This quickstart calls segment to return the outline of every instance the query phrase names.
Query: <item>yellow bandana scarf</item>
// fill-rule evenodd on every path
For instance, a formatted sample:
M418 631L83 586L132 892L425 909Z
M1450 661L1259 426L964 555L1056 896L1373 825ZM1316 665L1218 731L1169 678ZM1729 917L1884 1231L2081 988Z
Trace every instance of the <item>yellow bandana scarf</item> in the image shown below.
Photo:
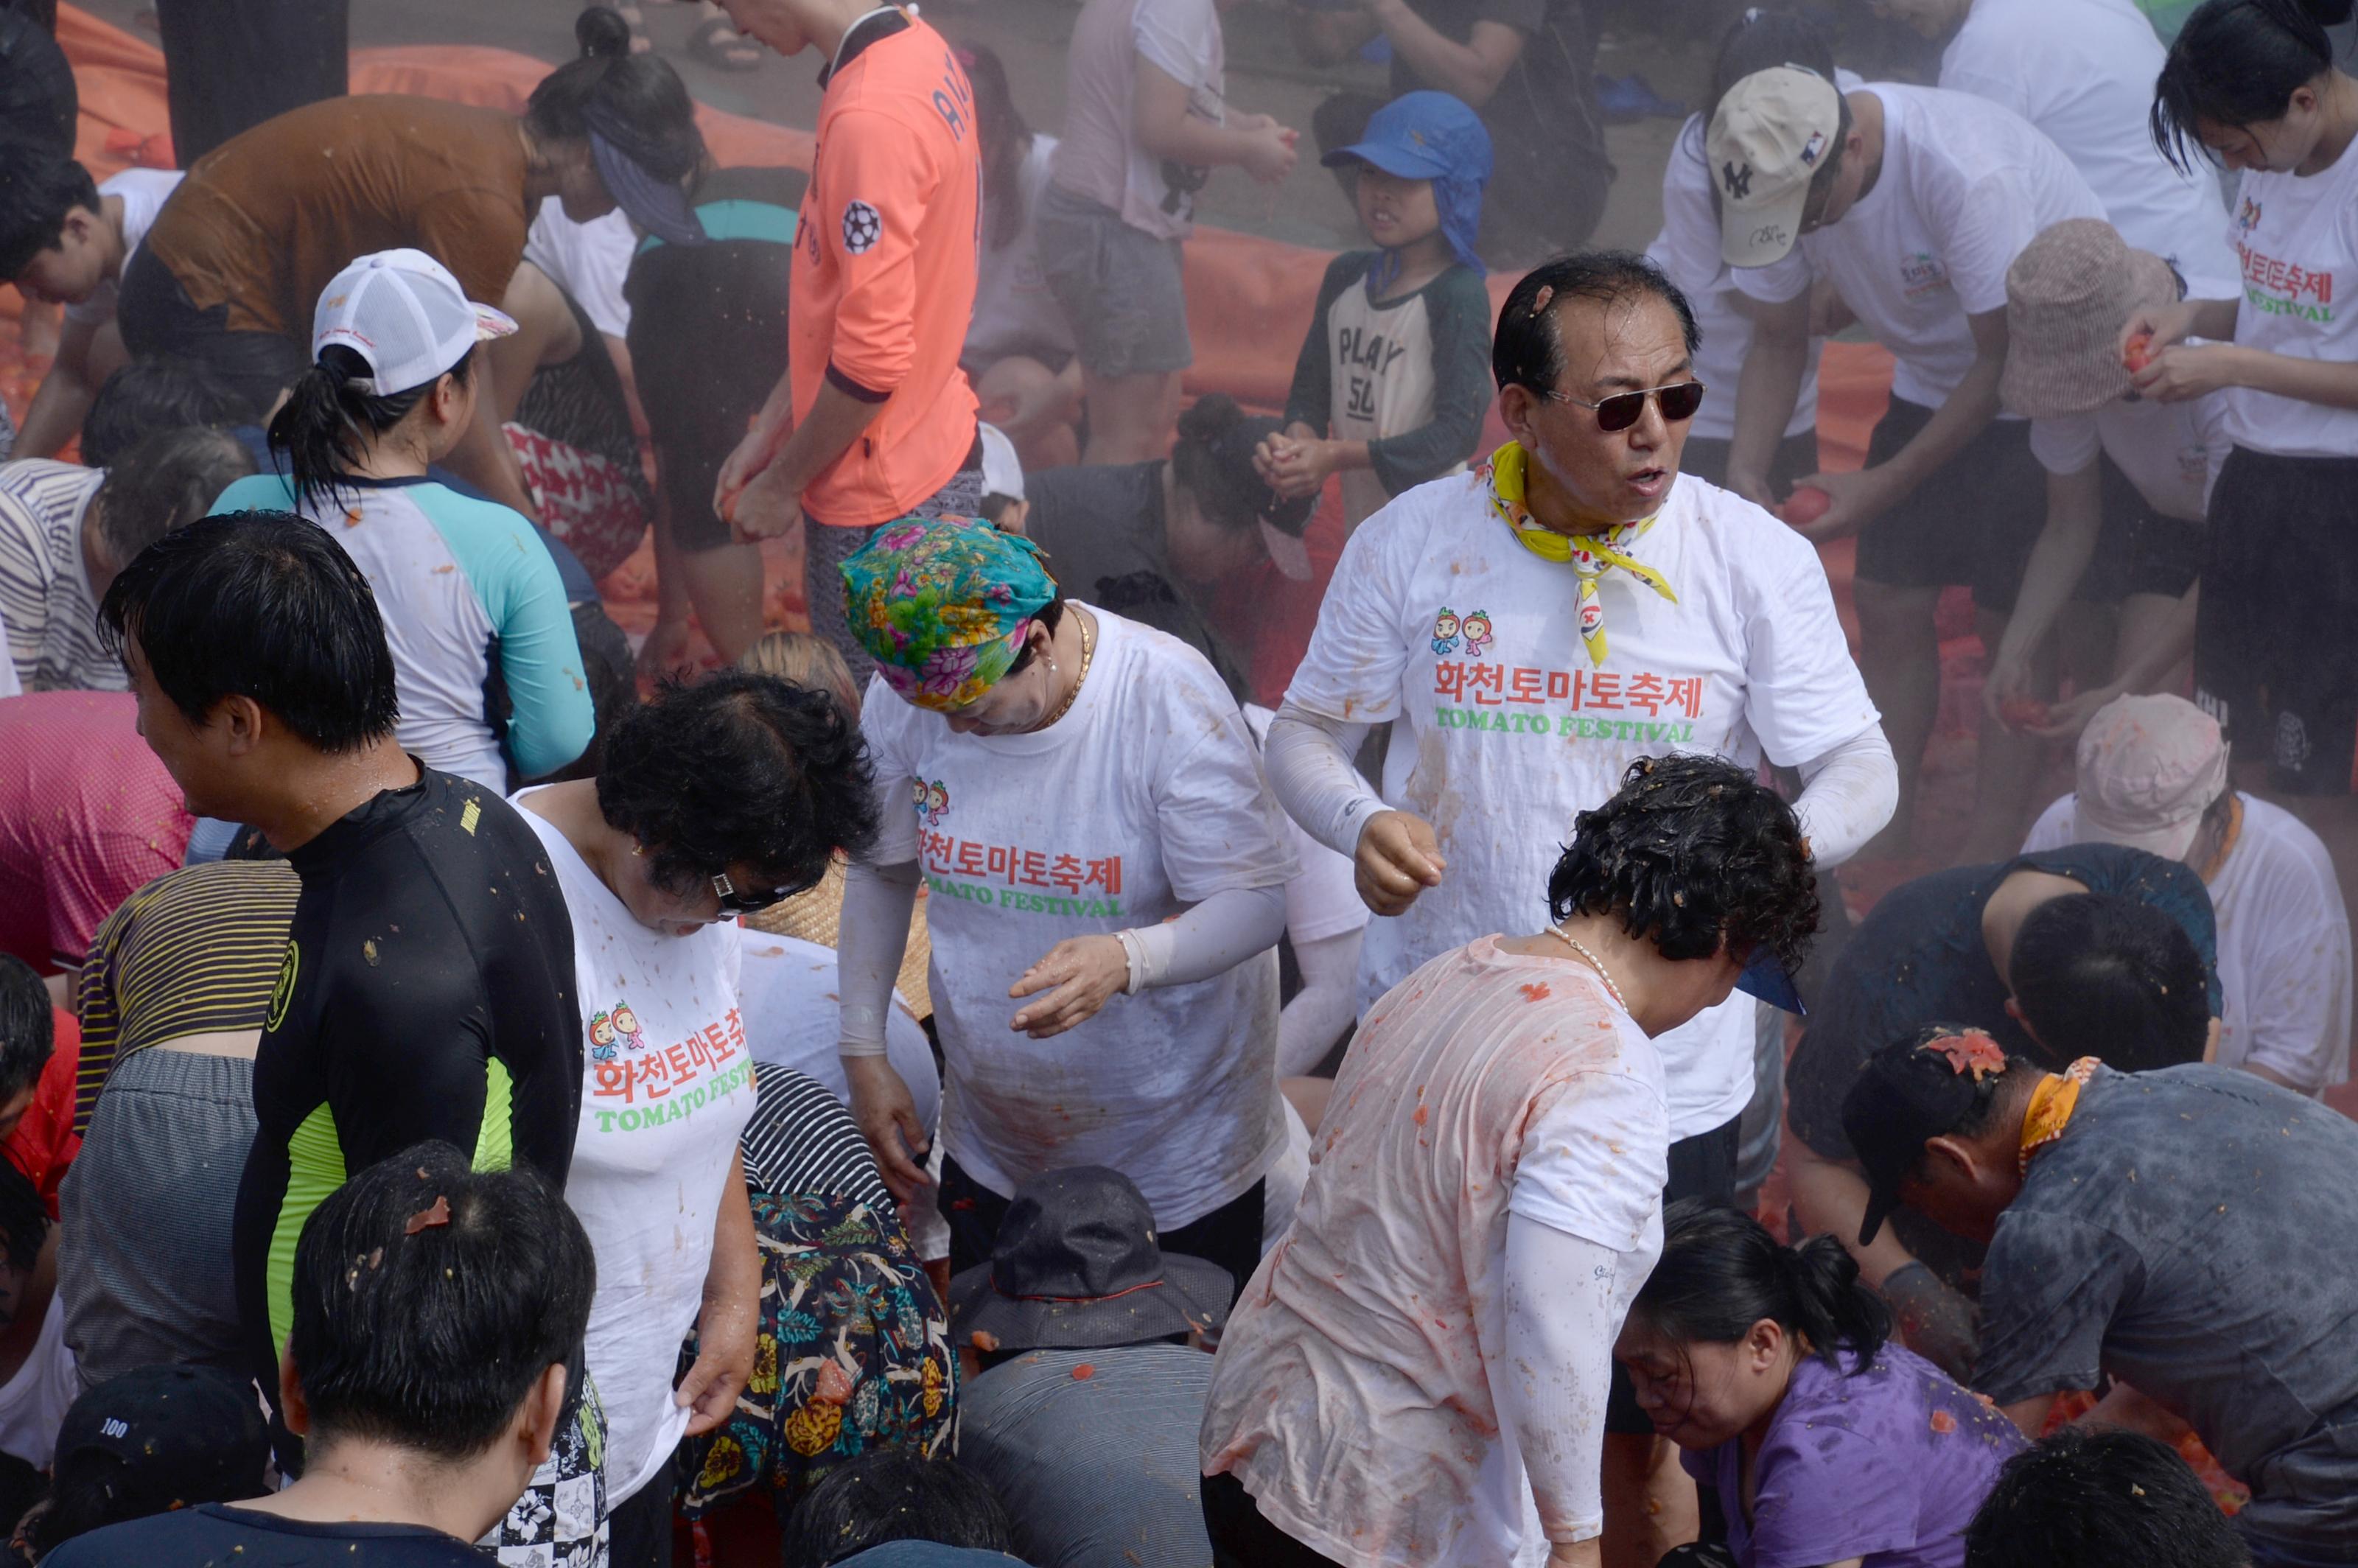
M2025 1116L2019 1145L2018 1172L2026 1176L2033 1154L2039 1149L2059 1140L2064 1133L2074 1112L2082 1087L2088 1082L2099 1063L2098 1057L2089 1056L2075 1060L2062 1074L2047 1077L2035 1089Z
M1571 566L1578 577L1578 620L1580 632L1593 664L1603 665L1608 648L1596 582L1606 571L1618 568L1646 584L1672 604L1677 602L1675 594L1661 573L1621 552L1651 528L1655 516L1616 526L1601 535L1571 537L1546 528L1531 517L1524 503L1528 454L1519 442L1509 441L1483 462L1476 474L1488 487L1491 508L1525 548L1541 558Z

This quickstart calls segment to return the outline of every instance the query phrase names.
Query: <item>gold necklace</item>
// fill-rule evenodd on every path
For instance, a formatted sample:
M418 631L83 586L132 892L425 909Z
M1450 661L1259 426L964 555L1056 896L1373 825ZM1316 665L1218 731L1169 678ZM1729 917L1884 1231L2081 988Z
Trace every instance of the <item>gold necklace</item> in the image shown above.
M1088 620L1083 617L1078 622L1083 646L1083 656L1080 669L1072 688L1054 711L1034 729L1035 732L1052 727L1071 708L1088 676L1094 650L1094 643ZM1076 610L1073 612L1077 616L1081 613Z
M1551 925L1547 929L1569 946L1595 971L1614 1001L1626 1014L1629 1010L1617 985L1601 959L1584 945L1563 930L1561 925Z

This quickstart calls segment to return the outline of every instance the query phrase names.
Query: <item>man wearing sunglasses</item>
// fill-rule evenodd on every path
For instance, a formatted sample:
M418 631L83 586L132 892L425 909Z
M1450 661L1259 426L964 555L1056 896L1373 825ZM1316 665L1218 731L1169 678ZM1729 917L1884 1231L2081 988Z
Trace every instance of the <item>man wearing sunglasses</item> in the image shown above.
M1999 413L1999 384L2007 352L2006 272L2038 233L2067 219L2104 217L2104 206L2061 151L2028 122L1996 103L1959 92L1875 83L1845 95L1815 71L1784 65L1743 78L1724 97L1705 138L1721 211L1723 253L1756 331L1737 394L1728 484L1762 505L1774 504L1765 476L1806 369L1812 285L1826 282L1896 362L1890 408L1874 430L1864 470L1802 479L1833 498L1825 513L1800 531L1816 544L1859 534L1855 595L1862 633L1861 664L1898 759L1902 794L1894 824L1871 852L1906 853L1918 765L1939 708L1938 596L1948 584L1971 586L1985 647L1997 648L2046 510L2045 474L2030 450L2028 423ZM2039 742L1987 719L1981 727L1978 804L1964 858L2000 859L2017 844L2038 773Z
M1408 490L1361 524L1346 548L1265 752L1278 798L1313 837L1354 859L1358 892L1377 914L1362 942L1361 1011L1432 955L1535 918L1528 890L1541 885L1578 813L1609 800L1634 759L1680 751L1798 767L1806 785L1796 806L1819 865L1839 863L1884 826L1896 795L1895 769L1872 702L1849 656L1823 568L1808 545L1752 503L1679 471L1689 421L1709 392L1692 373L1697 333L1688 300L1650 261L1619 253L1584 253L1549 262L1519 282L1501 310L1492 351L1501 416L1514 438L1474 470ZM1754 1013L1750 997L1712 1008L1657 1039L1668 1086L1671 1195L1732 1199L1736 1122L1752 1094ZM1625 1390L1607 1416L1607 1539L1649 1518L1639 1498L1657 1459L1651 1427ZM1371 725L1393 726L1379 790L1351 765ZM1675 1492L1654 1519L1676 1527ZM1775 990L1782 971L1746 982Z

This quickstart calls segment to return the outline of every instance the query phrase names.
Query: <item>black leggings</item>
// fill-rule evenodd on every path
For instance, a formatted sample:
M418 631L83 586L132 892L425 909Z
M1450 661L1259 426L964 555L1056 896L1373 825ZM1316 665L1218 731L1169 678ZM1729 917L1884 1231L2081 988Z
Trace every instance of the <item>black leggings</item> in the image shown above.
M1161 1232L1156 1239L1163 1252L1200 1258L1227 1269L1234 1278L1228 1303L1232 1306L1260 1263L1266 1182L1257 1182L1244 1195L1183 1227ZM981 1184L946 1154L939 1196L940 1208L951 1228L951 1265L953 1273L990 1261L996 1237L1011 1202Z
M1250 1496L1234 1476L1224 1473L1203 1477L1198 1494L1213 1552L1213 1568L1340 1568L1334 1561L1291 1538L1263 1517Z

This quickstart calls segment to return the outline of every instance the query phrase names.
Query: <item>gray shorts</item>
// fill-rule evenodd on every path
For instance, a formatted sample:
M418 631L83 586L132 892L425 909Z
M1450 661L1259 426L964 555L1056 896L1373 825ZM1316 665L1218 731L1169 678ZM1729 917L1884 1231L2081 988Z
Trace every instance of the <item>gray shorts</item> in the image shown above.
M1046 282L1072 325L1083 370L1098 377L1171 373L1186 369L1194 362L1184 304L1181 242L1152 236L1127 223L1118 212L1051 183L1044 196L1036 221L1037 242Z
M83 1147L61 1183L60 1226L72 1243L59 1249L59 1291L67 1313L68 1336L85 1390L126 1371L156 1364L200 1364L220 1368L243 1379L251 1372L242 1344L231 1260L231 1237L236 1194L256 1124L252 1107L253 1063L244 1059L154 1047L136 1051L118 1064L94 1107Z

